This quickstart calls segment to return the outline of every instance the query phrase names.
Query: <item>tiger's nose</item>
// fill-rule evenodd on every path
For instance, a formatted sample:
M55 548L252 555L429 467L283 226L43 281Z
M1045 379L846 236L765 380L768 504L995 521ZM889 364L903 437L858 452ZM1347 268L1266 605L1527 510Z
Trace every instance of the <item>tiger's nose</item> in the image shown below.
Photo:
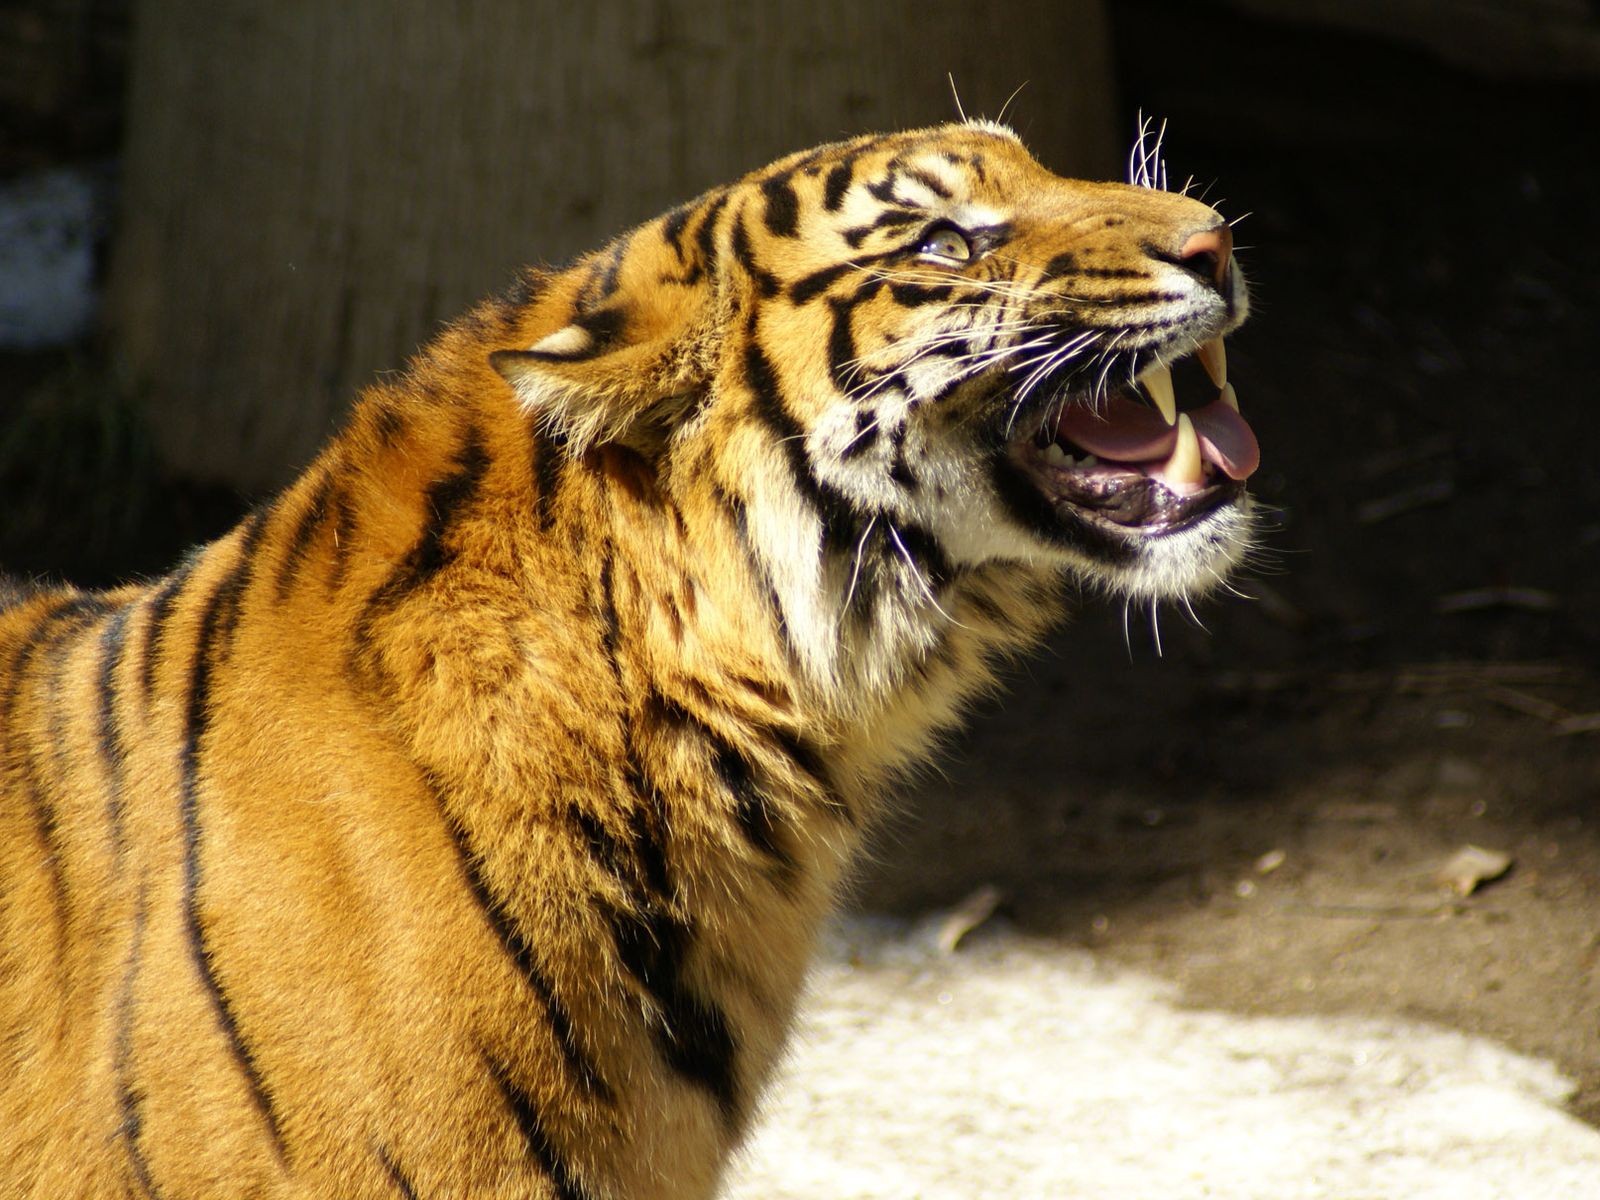
M1215 227L1191 235L1180 248L1178 258L1180 264L1204 278L1211 280L1220 289L1226 286L1233 244L1231 228L1224 223Z

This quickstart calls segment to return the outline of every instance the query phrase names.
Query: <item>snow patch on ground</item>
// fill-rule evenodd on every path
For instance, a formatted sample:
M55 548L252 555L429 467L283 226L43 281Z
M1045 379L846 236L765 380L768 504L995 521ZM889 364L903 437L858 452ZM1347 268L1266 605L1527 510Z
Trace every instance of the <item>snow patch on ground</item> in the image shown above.
M1150 979L1100 965L1087 953L995 930L980 931L951 956L937 953L933 928L862 918L840 927L814 977L792 1053L726 1193L726 1200L1027 1200L1061 1197L1258 1200L1480 1200L1600 1197L1600 1133L1561 1111L1571 1086L1552 1066L1480 1040L1415 1022L1318 1017L1263 1018L1181 1009L1171 988Z

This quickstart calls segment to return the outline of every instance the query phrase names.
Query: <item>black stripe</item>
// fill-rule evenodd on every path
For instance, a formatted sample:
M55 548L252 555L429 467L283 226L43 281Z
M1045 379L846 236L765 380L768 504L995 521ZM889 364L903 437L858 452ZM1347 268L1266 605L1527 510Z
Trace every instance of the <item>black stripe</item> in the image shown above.
M193 658L179 759L180 775L180 811L184 849L182 900L184 924L198 974L226 1042L246 1082L253 1103L267 1126L275 1156L282 1162L286 1157L281 1121L254 1056L240 1028L232 1004L217 972L217 965L200 916L199 901L203 825L199 808L202 748L211 718L211 694L214 670L226 663L243 593L251 580L254 548L265 523L259 513L249 517L237 560L205 601Z
M455 551L447 544L454 525L471 504L488 469L489 459L480 429L469 424L462 448L450 471L430 484L423 497L424 524L415 544L382 584L368 597L354 626L348 663L352 668L364 663L369 666L373 625L380 615L397 605L405 596L424 585L453 561Z
M731 1123L737 1116L735 1068L736 1046L724 1014L716 1004L697 995L683 977L683 965L693 946L692 928L666 911L674 892L664 845L666 816L660 793L644 767L629 737L627 774L633 800L627 849L592 816L575 810L573 815L595 858L620 882L629 894L628 908L605 906L620 961L649 994L655 1005L654 1039L665 1062L687 1081L708 1091ZM647 695L637 725L677 727L700 732L707 740L714 736L679 704L654 691Z
M57 631L49 640L49 651L44 670L46 725L43 741L55 791L67 791L64 773L76 755L69 739L67 724L72 711L66 700L66 659L76 647L78 634L110 609L110 605L96 598L91 605L73 618L68 628Z
M375 1146L375 1152L391 1185L397 1190L404 1200L420 1200L414 1184L404 1172L387 1148L380 1144Z
M574 804L568 814L576 828L586 850L605 872L631 891L641 886L636 862L631 861L622 844L593 813Z
M828 344L830 376L835 386L842 392L848 394L851 382L849 374L858 356L853 333L853 315L851 302L832 299L829 303L832 324Z
M526 982L544 1010L562 1056L569 1070L587 1094L609 1102L613 1093L580 1047L570 1015L555 994L553 986L539 965L531 947L504 901L488 884L472 851L468 834L449 812L444 787L425 770L422 775L429 785L456 851L466 884L509 960Z
M781 284L777 277L760 265L755 256L745 221L741 218L735 225L732 246L734 256L754 282L760 295L768 297L775 295L781 290Z
M791 181L786 174L767 179L761 186L765 200L764 221L767 230L775 236L794 237L798 232L799 201Z
M40 594L43 590L38 584L6 577L0 577L0 612L4 612L25 602Z
M913 565L930 587L936 593L950 582L953 576L953 569L946 553L935 535L923 526L905 521L896 521L891 527L898 536L898 541Z
M891 250L883 253L864 255L813 272L792 284L788 296L796 305L808 302L850 271L856 270L899 256L899 250ZM866 299L877 293L883 285L882 280L875 277L868 280L856 290L855 299Z
M907 490L913 491L918 488L919 482L911 470L905 446L908 425L902 424L895 429L892 438L892 456L889 474L892 480Z
M290 536L288 547L278 569L275 588L276 599L281 603L288 598L296 578L298 569L307 554L312 541L328 514L330 497L334 486L331 474L323 474L304 509L300 515Z
M1148 273L1142 269L1129 268L1083 267L1078 269L1077 274L1085 277L1105 279L1143 279L1148 278Z
M856 815L834 789L819 751L798 732L780 728L772 728L767 731L767 736L773 744L787 756L796 770L811 780L830 812L851 824L856 824Z
M710 203L697 231L696 242L699 254L698 268L708 274L714 273L718 255L716 241L718 221L728 201L728 193L724 192L715 197Z
M406 418L392 402L374 402L371 412L373 429L380 447L389 448L401 438L406 428Z
M635 890L642 901L653 896L669 901L675 894L666 847L669 834L667 816L661 791L640 759L635 745L629 736L627 750L625 776L634 802L631 808L629 828L632 853L639 868L639 887ZM647 715L645 721L653 720Z
M924 222L927 218L927 213L919 209L910 209L896 208L883 211L870 224L871 230L893 230Z
M736 801L735 814L740 831L752 847L775 864L785 877L793 875L795 863L781 842L779 824L770 801L757 784L752 765L730 745L712 741L713 765L719 777Z
M118 692L116 674L126 642L127 624L134 605L126 604L112 614L102 634L96 680L96 691L98 708L97 737L105 775L107 819L114 847L120 860L124 846L123 813L123 769L125 753L117 712Z
M512 1081L504 1065L485 1055L485 1065L524 1140L529 1153L553 1187L555 1200L585 1200L587 1193L560 1155L552 1142L531 1096Z
M425 523L420 538L400 568L401 590L409 590L425 583L452 560L453 553L446 543L454 523L474 498L489 466L489 458L481 429L469 424L462 449L455 462L454 469L430 485L424 496Z
M598 357L611 349L623 338L627 324L627 312L618 306L592 310L576 317L571 324L589 333L589 340L582 350L551 353L532 351L497 351L490 356L522 357L564 362L584 361Z
M845 495L815 477L807 455L803 430L786 406L775 372L752 328L746 343L745 358L746 377L756 401L756 412L768 425L787 457L796 489L818 514L822 523L825 549L837 551L848 548L852 553L870 517L855 507Z
M870 275L859 282L848 297L830 299L829 304L836 307L841 306L847 309L872 300L888 286L886 278L881 275ZM887 255L876 255L859 261L873 261L891 256Z
M923 169L915 167L904 168L904 173L910 178L921 184L942 199L949 199L953 196L951 190L940 180Z
M736 1046L722 1009L697 995L682 977L683 964L694 943L691 928L658 908L637 912L612 911L610 918L618 952L623 964L651 996L656 1008L655 1041L667 1064L689 1082L708 1091L730 1123L737 1117Z
M332 553L332 564L327 581L327 593L331 596L342 586L349 567L354 543L356 518L353 502L347 490L341 487L332 499L332 507L335 514Z
M794 486L820 515L824 505L819 486L811 471L805 448L804 432L799 423L788 410L773 366L751 328L745 348L745 375L755 400L757 413L773 433L782 447L790 465Z
M693 209L691 205L681 205L662 217L661 231L663 239L681 262L684 254L683 236Z
M817 270L794 283L790 288L789 297L794 304L804 304L812 299L857 265L852 261Z
M617 239L609 249L605 270L600 281L597 302L610 298L618 289L622 267L631 243L631 238L623 237Z
M608 544L603 554L598 581L601 631L601 649L619 686L622 681L622 668L618 653L620 642L620 621L615 597L614 562L614 549Z
M927 286L918 284L894 283L890 285L890 294L897 303L905 307L915 307L930 303L942 302L949 299L953 290L950 286L945 285Z
M879 419L875 411L868 409L859 409L856 414L855 431L850 441L839 454L841 461L848 461L866 452L875 445L880 435Z
M510 307L519 309L528 305L538 298L548 288L548 278L544 272L536 268L523 268L501 294L501 300Z
M160 1200L161 1193L152 1176L140 1143L143 1130L143 1094L132 1082L131 1047L134 1012L133 986L139 967L147 912L146 889L142 884L138 890L129 951L118 1002L116 1037L114 1052L114 1069L121 1122L118 1131L123 1141L136 1182L150 1200Z
M865 240L874 230L876 226L872 224L867 224L847 228L841 232L847 244L853 249L859 249Z
M143 648L140 672L142 695L147 705L153 699L156 673L159 665L166 621L176 600L183 590L203 554L204 547L198 547L190 552L177 571L167 578L152 599Z
M853 158L849 158L831 168L826 178L823 198L825 210L835 212L840 208L852 181L853 169Z
M568 813L587 851L640 907L671 901L673 889L664 843L665 815L658 791L637 762L635 751L630 743L626 774L630 800L626 843L592 813L574 804Z
M895 174L891 173L869 184L867 190L872 197L886 204L903 206L907 203L894 195Z
M1040 282L1044 282L1054 278L1074 275L1077 271L1076 255L1068 250L1057 254L1049 260L1044 269Z
M65 932L68 912L67 889L64 868L65 854L59 835L56 813L34 755L30 739L12 716L28 680L30 661L41 651L53 657L56 649L106 611L108 604L96 596L76 595L40 616L17 652L6 675L7 689L0 697L0 736L4 736L5 755L14 761L40 837L42 853L41 864L48 875L53 904L63 933L56 947L58 964L66 949Z
M535 509L538 528L545 533L553 529L555 522L554 506L557 493L564 477L565 455L555 434L536 430L533 435L532 462L536 488Z

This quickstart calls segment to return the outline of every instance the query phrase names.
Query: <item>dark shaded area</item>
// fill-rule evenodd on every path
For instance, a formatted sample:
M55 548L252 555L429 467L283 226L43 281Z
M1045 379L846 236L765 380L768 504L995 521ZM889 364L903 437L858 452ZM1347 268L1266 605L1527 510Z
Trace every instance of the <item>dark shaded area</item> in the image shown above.
M1586 151L1600 125L1600 88L1490 82L1380 42L1241 19L1206 6L1138 0L1114 6L1126 102L1172 121L1166 149L1174 186L1195 169L1198 187L1232 217L1257 302L1253 322L1230 342L1230 372L1265 454L1251 490L1280 510L1254 575L1240 582L1255 604L1224 596L1201 607L1202 633L1179 610L1160 613L1161 656L1146 612L1121 610L1095 601L957 747L948 778L926 786L863 891L866 903L911 908L951 903L982 882L1001 886L1013 918L1181 982L1191 1002L1258 1012L1393 1013L1425 1018L1555 1057L1580 1083L1574 1110L1600 1120L1600 684L1600 493L1590 360L1600 307L1600 244L1589 234L1600 167ZM1511 873L1466 899L1441 890L1434 873L1465 842L1510 853Z
M1120 0L1113 5L1126 106L1170 119L1167 163L1231 216L1256 293L1256 318L1230 345L1230 370L1265 453L1253 491L1279 512L1244 603L1224 596L1203 606L1204 633L1178 611L1160 613L1161 657L1146 613L1109 606L1095 601L957 747L948 780L929 781L861 889L866 903L905 908L951 903L980 882L1000 884L1013 918L1182 982L1193 1002L1251 1011L1407 1013L1556 1057L1581 1084L1575 1110L1600 1121L1600 511L1590 357L1600 311L1600 244L1592 235L1600 88L1486 80L1374 40L1274 26L1205 4ZM8 570L99 583L159 569L242 513L243 499L158 477L137 425L89 353L0 360L0 394L25 397L0 423L0 561ZM1439 890L1434 870L1467 841L1510 853L1511 874L1464 899ZM1048 104L1048 81L1036 81L1017 103L1024 133L1029 104ZM6 142L5 168L42 159Z

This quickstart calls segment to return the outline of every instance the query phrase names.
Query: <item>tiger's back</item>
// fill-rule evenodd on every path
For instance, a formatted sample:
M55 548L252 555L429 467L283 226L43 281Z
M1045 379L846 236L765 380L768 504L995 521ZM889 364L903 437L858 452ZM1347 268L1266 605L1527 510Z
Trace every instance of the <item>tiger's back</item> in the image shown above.
M1049 177L1003 129L957 126L819 147L709 194L559 272L533 272L450 328L400 378L369 390L344 430L293 487L159 582L100 595L45 589L0 598L0 1190L8 1195L709 1197L781 1048L814 936L890 779L920 758L1001 658L1036 642L1057 614L1060 572L1145 595L1197 592L1239 557L1248 535L1237 422L1207 405L1144 437L1150 457L1124 468L1062 468L1043 452L1126 352L1125 370L1204 347L1243 319L1244 293L1208 208L1174 195ZM1111 425L1144 422L1112 395Z

